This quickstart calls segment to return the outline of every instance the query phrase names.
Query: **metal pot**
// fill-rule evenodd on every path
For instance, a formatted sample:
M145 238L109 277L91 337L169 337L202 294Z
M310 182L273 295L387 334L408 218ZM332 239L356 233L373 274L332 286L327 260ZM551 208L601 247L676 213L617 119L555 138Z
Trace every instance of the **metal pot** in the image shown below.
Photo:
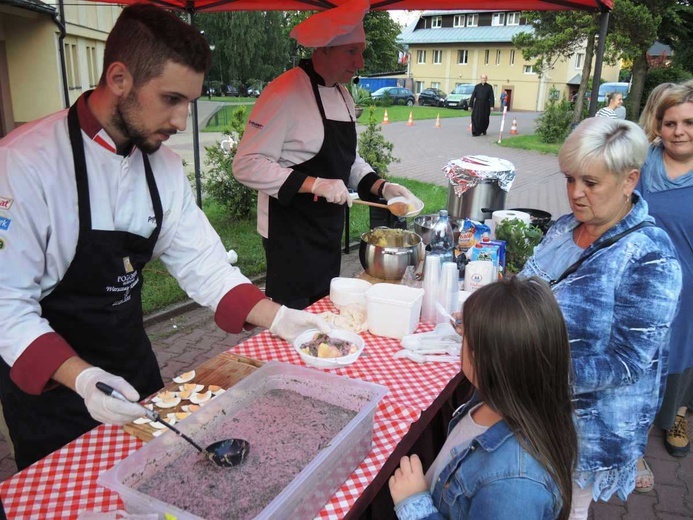
M428 246L430 241L430 233L433 226L439 217L438 213L433 214L421 215L414 218L414 230L421 238L424 246ZM451 217L449 219L454 235L454 243L457 244L459 237L460 230L464 224L464 219L460 219Z
M529 208L512 208L513 211L519 211L527 213L530 215L530 220L531 224L541 229L545 234L549 229L551 223L552 217L551 213L541 210Z
M376 278L390 280L401 279L408 265L417 266L424 256L424 247L420 236L412 231L379 227L361 235L359 254L360 261L367 274Z

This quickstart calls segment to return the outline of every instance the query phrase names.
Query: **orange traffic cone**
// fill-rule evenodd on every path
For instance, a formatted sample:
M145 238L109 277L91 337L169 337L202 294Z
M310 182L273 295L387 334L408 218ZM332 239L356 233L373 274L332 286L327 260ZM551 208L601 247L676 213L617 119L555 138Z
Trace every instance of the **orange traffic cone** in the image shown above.
M442 127L439 114L438 113L435 124L435 128L440 128Z
M512 135L516 135L518 134L517 123L516 118L513 118L512 127L511 125L510 134Z
M383 118L382 124L389 124L389 121L388 114L387 110L385 110L384 115L384 120Z
M407 125L410 126L414 126L413 115L413 111L410 111L409 119L408 120Z

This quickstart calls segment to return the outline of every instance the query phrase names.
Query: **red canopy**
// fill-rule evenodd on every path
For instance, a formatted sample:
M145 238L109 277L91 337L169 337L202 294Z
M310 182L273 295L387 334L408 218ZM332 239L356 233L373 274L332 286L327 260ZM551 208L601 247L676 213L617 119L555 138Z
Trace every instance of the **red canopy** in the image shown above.
M378 10L447 10L458 9L518 11L527 10L568 10L589 9L610 10L613 6L613 0L371 0L371 9ZM330 8L343 3L347 0L148 0L154 4L168 8L188 11L201 12L227 11L234 10L318 10ZM143 0L95 0L109 3L132 4Z

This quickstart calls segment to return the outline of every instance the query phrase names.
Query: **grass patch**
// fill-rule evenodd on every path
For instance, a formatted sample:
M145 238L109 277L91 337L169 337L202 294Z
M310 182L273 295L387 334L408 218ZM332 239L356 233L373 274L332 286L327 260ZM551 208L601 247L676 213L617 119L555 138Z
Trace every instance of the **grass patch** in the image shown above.
M399 122L408 121L410 111L415 120L428 120L435 119L439 115L441 119L446 118L467 117L471 117L471 112L466 110L434 107L426 106L422 107L418 106L409 107L405 106L396 106L384 107L376 106L374 115L377 121L382 121L384 117L384 113L387 108L389 122ZM208 124L202 131L205 132L223 132L229 129L233 113L238 105L229 105L222 108L211 117ZM362 126L367 124L369 106L364 106L364 112L356 123ZM250 112L250 107L246 107L245 122L247 122ZM238 98L218 98L222 100L236 99ZM500 115L495 113L491 115Z
M547 154L557 155L562 143L543 143L538 135L534 134L532 135L527 135L515 136L504 138L500 144L500 146L519 149L529 150Z
M239 259L237 265L246 276L253 277L265 273L265 256L260 236L256 231L256 217L254 212L250 219L242 221L232 221L226 217L224 208L214 201L206 199L203 204L203 209L210 222L219 235L226 250L233 249L238 253ZM187 299L187 295L179 287L177 282L166 270L161 261L157 260L145 266L143 275L145 282L143 288L143 308L145 315ZM446 205L448 191L443 187L408 179L392 177L387 180L406 186L424 202L423 214L435 213ZM350 210L350 242L358 241L362 233L371 229L369 207L354 204ZM413 224L408 227L413 230Z

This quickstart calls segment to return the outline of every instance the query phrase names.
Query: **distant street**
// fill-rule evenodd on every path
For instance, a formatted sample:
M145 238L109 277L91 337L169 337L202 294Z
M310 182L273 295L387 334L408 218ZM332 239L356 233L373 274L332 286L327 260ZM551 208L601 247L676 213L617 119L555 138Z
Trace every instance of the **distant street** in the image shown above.
M506 199L506 208L516 207L542 209L551 213L555 218L569 211L565 190L565 182L559 170L556 156L497 146L501 116L492 116L488 136L473 137L468 129L469 117L442 119L442 128L435 128L435 120L414 121L414 126L408 126L404 121L381 126L385 138L394 144L393 154L401 161L390 166L390 175L419 180L444 186L448 182L441 171L449 160L472 154L482 154L509 160L515 165L517 177ZM186 161L188 171L194 171L192 128L191 122L185 131L171 137L166 144L180 155ZM517 119L519 134L533 134L537 113L511 113L506 116L504 138L508 138L513 117ZM224 103L199 100L198 105L200 128L204 127L209 119ZM205 146L213 146L224 138L221 133L200 132L200 152L201 170L204 172ZM365 126L359 125L358 130L363 130Z

